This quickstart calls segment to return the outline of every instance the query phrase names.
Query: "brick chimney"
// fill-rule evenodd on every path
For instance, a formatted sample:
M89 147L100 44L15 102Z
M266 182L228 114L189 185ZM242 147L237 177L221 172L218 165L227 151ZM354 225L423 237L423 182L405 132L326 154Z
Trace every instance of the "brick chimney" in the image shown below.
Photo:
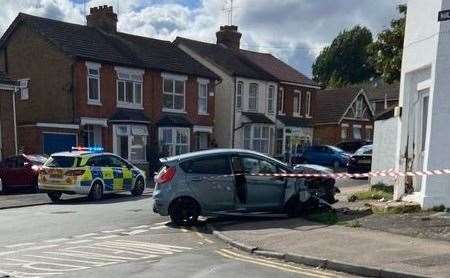
M216 32L217 44L220 44L225 46L231 49L238 50L240 49L240 41L242 34L238 31L238 27L234 25L226 25L224 26L220 26L220 31Z
M90 8L90 14L86 16L87 22L87 26L97 28L109 33L117 32L117 20L118 22L117 15L113 11L113 7L111 6L104 5L102 6Z

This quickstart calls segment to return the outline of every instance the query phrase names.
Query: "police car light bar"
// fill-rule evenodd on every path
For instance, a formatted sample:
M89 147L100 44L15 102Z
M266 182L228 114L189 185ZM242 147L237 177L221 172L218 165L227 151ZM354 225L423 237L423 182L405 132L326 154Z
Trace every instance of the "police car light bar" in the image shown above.
M97 152L103 152L104 149L101 147L72 147L72 151L80 151Z

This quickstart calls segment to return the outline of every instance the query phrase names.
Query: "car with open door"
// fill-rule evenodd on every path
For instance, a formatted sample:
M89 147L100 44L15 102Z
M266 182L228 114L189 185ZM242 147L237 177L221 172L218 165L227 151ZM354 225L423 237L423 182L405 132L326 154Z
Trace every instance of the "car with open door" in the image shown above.
M160 159L163 166L155 178L155 187L153 195L154 203L153 211L163 216L169 216L176 225L191 225L195 224L199 216L227 215L238 213L264 212L271 213L287 213L292 216L297 215L306 208L315 204L315 194L306 187L304 178L288 177L279 174L291 174L295 172L292 168L281 162L265 155L253 151L233 149L216 149L206 151L196 152Z
M21 154L5 158L0 164L0 176L2 187L0 191L7 192L16 189L23 189L27 188L34 190L36 193L38 190L38 176L40 167L45 163L48 157L44 155L33 155Z

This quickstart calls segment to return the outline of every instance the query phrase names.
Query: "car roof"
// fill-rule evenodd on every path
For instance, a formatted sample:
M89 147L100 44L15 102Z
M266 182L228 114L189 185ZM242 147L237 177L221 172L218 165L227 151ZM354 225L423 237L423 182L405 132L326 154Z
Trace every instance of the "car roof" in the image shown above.
M74 157L89 156L108 155L114 155L114 154L106 152L99 152L81 151L68 151L64 152L61 152L55 153L50 156L54 157L53 156Z
M260 156L273 160L276 160L274 159L261 153L256 152L254 151L242 149L223 149L217 148L219 149L213 149L201 151L191 152L175 156L168 157L164 158L161 158L160 161L164 163L171 163L178 161L178 162L195 158L206 156L218 155L231 154L246 154Z

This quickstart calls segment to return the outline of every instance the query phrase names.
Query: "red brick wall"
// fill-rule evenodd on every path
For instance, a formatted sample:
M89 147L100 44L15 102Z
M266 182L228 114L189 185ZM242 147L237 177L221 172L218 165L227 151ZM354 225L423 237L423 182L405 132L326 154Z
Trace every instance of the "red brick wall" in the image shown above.
M310 117L311 116L312 118L315 99L315 94L316 90L315 89L298 86L282 84L280 84L280 88L284 88L284 108L283 112L287 115L285 116L293 117L293 111L294 107L293 106L294 100L295 90L299 90L301 93L301 111L300 115L303 117L307 116L306 115L306 101L307 103L306 93L307 91L311 92Z
M341 125L336 124L316 125L314 128L314 144L324 144L335 145L342 141L350 141L354 140L353 137L353 125L361 125L361 134L363 140L369 138L367 133L366 126L372 126L371 133L372 131L370 138L373 138L373 126L374 128L373 122L363 121L348 120L344 120L342 124L348 124L348 135L346 140L341 139Z
M0 90L0 113L1 135L1 155L2 155L1 159L15 154L14 131L12 107L12 101L13 101L12 97L13 91L6 91Z
M44 127L38 127L34 125L26 125L22 126L18 126L18 147L19 151L28 154L43 154L43 135L45 132L58 133L73 133L77 135L78 144L82 141L80 131L75 129L48 128Z

